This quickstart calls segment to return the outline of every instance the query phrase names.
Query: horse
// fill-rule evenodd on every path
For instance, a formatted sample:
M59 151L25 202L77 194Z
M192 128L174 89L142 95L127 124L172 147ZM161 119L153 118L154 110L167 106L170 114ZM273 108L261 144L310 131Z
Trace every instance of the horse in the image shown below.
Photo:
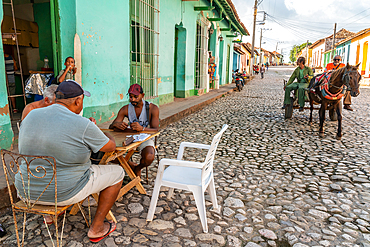
M325 81L315 88L315 92L309 91L310 109L310 116L309 123L312 124L312 120L313 106L314 102L321 104L319 111L320 124L319 127L319 133L320 137L324 137L324 128L325 114L326 110L333 110L337 115L338 127L336 137L337 140L340 140L342 136L342 108L341 99L347 89L352 97L356 97L360 94L359 89L359 81L361 80L361 76L358 70L360 63L355 66L352 66L348 64L344 67L331 72L330 78Z

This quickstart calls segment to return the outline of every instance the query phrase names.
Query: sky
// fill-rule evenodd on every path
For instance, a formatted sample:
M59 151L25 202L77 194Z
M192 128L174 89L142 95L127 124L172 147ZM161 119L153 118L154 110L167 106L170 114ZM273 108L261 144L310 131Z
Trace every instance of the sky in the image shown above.
M344 28L352 32L357 32L366 28L370 28L370 0L263 0L258 7L258 11L264 11L268 14L264 25L256 25L255 46L260 47L260 35L261 29L267 29L262 31L262 48L271 51L276 50L284 55L284 61L288 62L289 52L293 45L305 43L308 39L312 44L317 40L331 35L334 31L334 23L337 23L337 31ZM243 42L251 42L253 30L253 12L254 0L232 0L237 10L239 17L251 35L243 37ZM263 15L259 14L257 20Z

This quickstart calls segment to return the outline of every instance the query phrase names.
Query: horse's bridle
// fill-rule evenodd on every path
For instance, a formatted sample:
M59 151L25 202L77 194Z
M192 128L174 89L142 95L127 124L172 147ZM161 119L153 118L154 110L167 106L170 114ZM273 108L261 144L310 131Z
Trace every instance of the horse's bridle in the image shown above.
M329 80L328 85L338 89L342 89L343 86L346 88L343 88L347 91L352 91L352 89L349 83L350 81L350 74L354 72L357 72L357 70L347 70L347 67L345 67L345 69L344 73L342 77L342 81L346 82L344 83L342 87L339 87L334 85L329 82L332 80ZM361 77L360 75L360 79L361 81Z

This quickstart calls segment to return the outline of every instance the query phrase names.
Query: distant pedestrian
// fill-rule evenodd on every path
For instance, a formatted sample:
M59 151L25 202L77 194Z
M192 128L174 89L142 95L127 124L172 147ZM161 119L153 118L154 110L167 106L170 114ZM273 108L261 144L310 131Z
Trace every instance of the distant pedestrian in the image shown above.
M267 63L266 61L266 71L268 71L269 65L268 61Z
M264 78L265 68L265 67L262 63L260 71L261 77L262 80Z

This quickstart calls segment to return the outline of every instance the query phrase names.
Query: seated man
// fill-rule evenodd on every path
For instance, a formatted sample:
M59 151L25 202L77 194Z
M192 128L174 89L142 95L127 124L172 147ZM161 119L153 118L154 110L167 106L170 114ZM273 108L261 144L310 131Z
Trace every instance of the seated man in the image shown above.
M116 227L115 223L104 223L105 217L114 203L122 184L124 170L118 165L91 165L90 158L91 152L105 151L104 152L114 151L116 146L113 138L107 134L105 134L90 120L79 115L83 107L84 94L89 97L90 93L83 90L81 86L74 81L68 80L61 82L56 91L56 102L52 106L32 110L22 122L19 135L19 153L27 155L51 156L56 160L58 189L57 193L58 205L62 206L74 204L81 201L91 194L100 192L97 210L94 219L88 232L88 236L92 242L98 242L105 236L114 231ZM32 187L29 188L32 201L36 200L50 180L36 179L31 179ZM53 182L39 200L38 204L55 205L54 184ZM18 173L15 181L17 186L21 186L22 182ZM21 168L22 174L27 174L26 166L22 163ZM31 170L35 171L37 164L31 163ZM46 167L48 174L53 171Z
M298 101L300 106L299 111L303 111L304 110L305 98L305 88L307 88L311 79L313 75L311 68L307 66L305 66L305 58L303 57L299 57L297 61L298 66L294 71L284 88L285 92L284 103L283 109L284 109L291 104L290 99L290 92L293 90L298 90ZM296 83L294 80L297 79Z
M328 72L333 71L340 68L345 67L345 63L341 63L341 56L337 55L333 58L333 63L328 63L325 69L325 72ZM353 109L351 107L351 98L350 91L346 91L343 101L344 107L344 109L351 111L353 111Z
M51 85L45 88L43 95L43 99L26 105L22 113L21 121L22 120L31 112L29 111L31 111L35 109L45 107L50 105L54 103L55 97L55 92L58 86L54 84L55 85Z
M159 108L155 105L143 100L144 96L143 90L141 86L137 84L132 84L128 91L129 96L130 104L124 106L120 109L116 118L113 122L109 127L110 129L119 130L131 129L138 132L142 131L147 130L157 131L159 127ZM138 148L138 151L141 152L141 157L140 164L136 164L132 162L129 162L130 166L132 166L134 172L137 176L141 176L141 169L148 166L153 162L155 155L155 147L153 139L149 139L141 144ZM122 121L127 117L129 121L129 125Z

